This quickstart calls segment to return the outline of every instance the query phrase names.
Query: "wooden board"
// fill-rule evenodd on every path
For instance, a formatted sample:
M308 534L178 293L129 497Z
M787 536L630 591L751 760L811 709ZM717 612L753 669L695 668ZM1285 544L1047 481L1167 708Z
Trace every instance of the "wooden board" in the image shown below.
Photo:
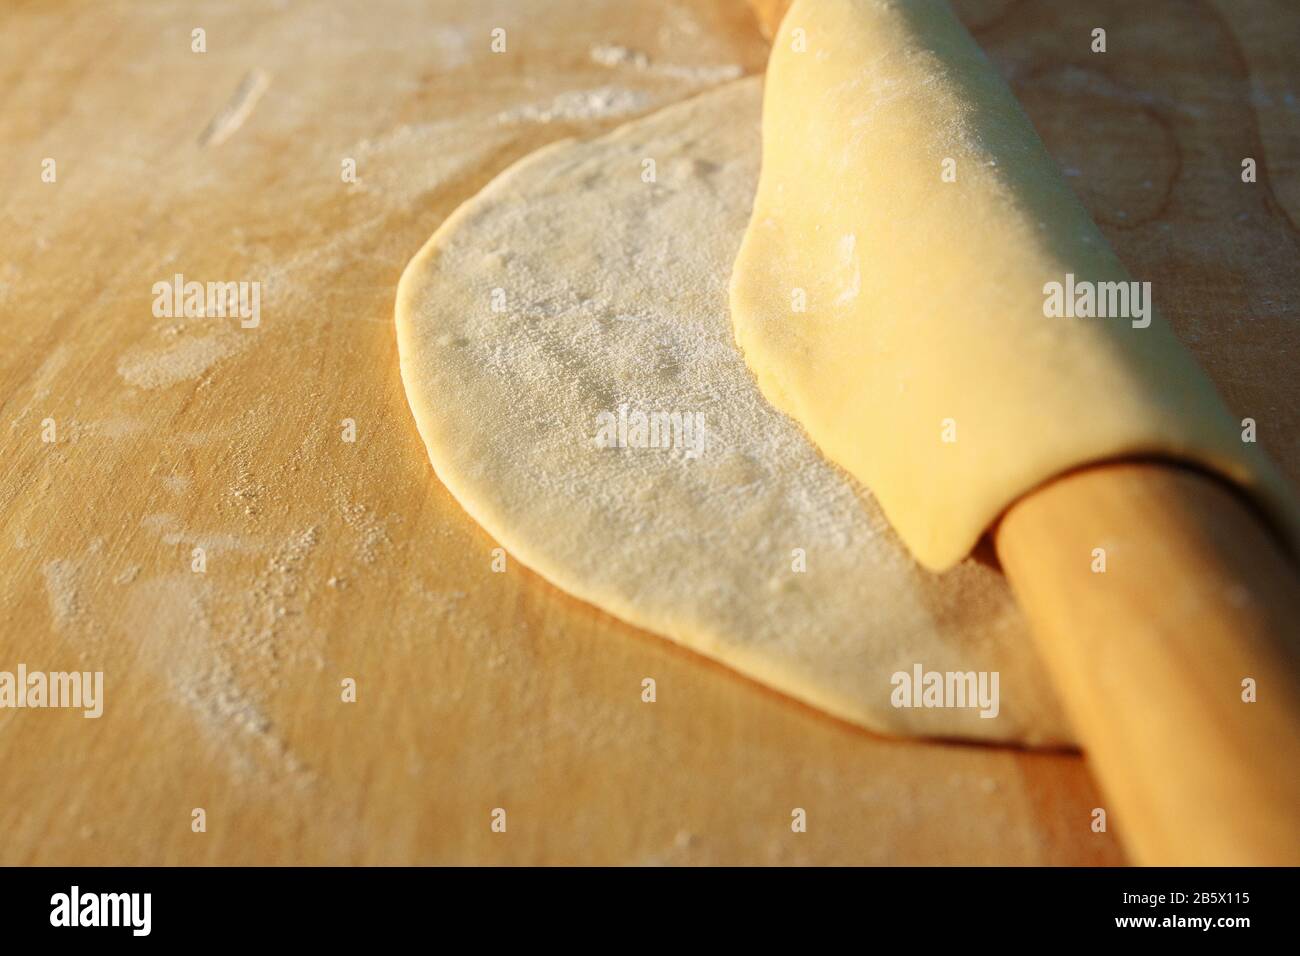
M743 0L134 4L10 3L0 15L0 143L0 396L4 424L0 484L0 669L103 670L107 707L98 721L57 710L0 710L0 863L1117 863L1116 833L1092 834L1089 810L1103 804L1078 756L879 738L829 719L557 592L516 563L492 573L492 543L434 479L404 400L392 327L393 290L404 264L449 212L512 161L557 137L586 136L765 64L766 47ZM1235 404L1259 404L1261 438L1294 474L1295 402L1261 400L1288 362L1276 317L1296 314L1294 74L1282 30L1207 4L1115 2L1088 11L1045 1L961 6L1134 272L1157 280L1157 298L1194 344L1200 324L1236 320L1259 344L1255 371L1219 379ZM179 273L195 281L261 281L261 322L154 317L152 285ZM1232 188L1239 151L1259 155L1262 180L1251 193ZM1112 24L1107 59L1090 59L1086 28L1099 17ZM1196 25L1170 60L1161 46L1190 10ZM657 679L658 702L641 702L642 678ZM808 811L808 832L790 832L794 807ZM489 830L495 807L508 810L507 833ZM491 29L506 29L506 52L491 52ZM357 702L340 700L343 679L356 679ZM191 52L194 28L206 30L207 53ZM205 549L206 572L191 571L193 548ZM43 159L56 160L57 181L42 182ZM197 807L207 811L206 833L190 829ZM358 183L340 178L347 158L356 160ZM356 421L356 442L342 441L343 419ZM1141 53L1115 53L1125 36Z

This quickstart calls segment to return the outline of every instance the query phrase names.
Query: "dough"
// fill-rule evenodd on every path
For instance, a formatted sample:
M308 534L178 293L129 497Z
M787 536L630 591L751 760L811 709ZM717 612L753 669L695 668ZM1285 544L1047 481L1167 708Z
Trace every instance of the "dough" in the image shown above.
M734 343L725 288L758 183L761 82L751 78L716 90L589 142L552 144L510 168L451 216L409 265L401 280L396 309L402 378L419 429L439 478L478 522L519 560L559 587L633 624L681 642L781 691L859 725L887 732L1057 744L1072 740L999 574L971 561L939 579L918 570L860 485L821 458L796 425L764 401ZM982 719L976 710L891 707L892 675L920 663L929 671L998 671L1001 707L996 719ZM638 447L634 429L621 447L598 447L597 436L618 437L620 411L629 422L637 411L684 415L675 447ZM704 445L684 425L703 419Z
M825 454L867 485L915 556L932 570L952 567L1011 502L1057 474L1090 462L1124 456L1158 456L1192 461L1240 483L1284 525L1297 527L1290 489L1261 453L1241 440L1241 425L1158 314L1134 318L1048 318L1044 311L1048 283L1132 281L1063 179L1009 90L943 0L801 0L791 7L775 40L765 86L762 180L730 285L737 339L766 397L802 424Z

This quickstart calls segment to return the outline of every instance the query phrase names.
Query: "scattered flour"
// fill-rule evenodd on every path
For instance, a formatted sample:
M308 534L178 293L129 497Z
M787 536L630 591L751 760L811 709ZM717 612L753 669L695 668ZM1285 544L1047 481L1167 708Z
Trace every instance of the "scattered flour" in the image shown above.
M142 566L136 564L132 564L126 568L113 579L115 584L122 585L126 585L134 582L139 575Z
M230 333L215 333L207 336L186 338L162 348L142 349L121 357L117 364L117 373L129 384L138 388L153 389L163 388L198 377L221 360L243 349L243 345L237 335Z
M645 52L614 44L597 44L590 49L591 61L608 68L630 68L699 85L719 84L739 78L744 71L738 64L687 66L676 64L655 63Z
M19 427L35 407L47 401L50 397L53 384L62 372L71 354L71 348L65 344L60 344L46 356L33 378L31 385L31 398L11 421L13 427Z
M624 67L631 67L637 69L648 69L651 64L650 58L644 53L621 45L599 44L593 46L590 51L591 59L600 65L611 68Z
M45 582L51 615L56 629L61 631L73 624L81 612L78 582L78 566L75 562L65 559L57 559L44 564L42 571Z
M73 440L78 440L80 437L118 439L131 437L147 430L149 426L143 420L121 416L113 416L108 418L94 421L82 421L74 419L69 421L70 431Z
M385 522L380 519L365 505L340 498L339 511L344 521L357 537L356 550L356 558L364 564L373 564L384 550L392 544Z
M498 122L505 123L525 121L540 122L590 120L623 116L643 110L651 104L651 99L644 91L612 86L604 86L599 88L561 93L546 104L529 104L498 113Z
M182 572L141 582L132 587L119 623L142 651L143 659L166 680L174 698L184 706L230 761L232 769L242 775L259 778L265 786L287 781L297 784L310 783L310 775L279 736L251 686L258 683L240 672L241 655L230 653L213 622L207 606L205 584L198 576Z
M191 533L184 528L176 516L164 513L149 514L140 520L141 527L151 530L158 534L161 543L171 546L182 545L187 548L202 547L210 557L226 552L249 551L255 546L255 542L248 542L235 535L211 532L203 533Z
M465 30L444 26L435 29L431 39L439 65L443 69L453 69L463 66L472 59L470 51L468 35Z
M256 578L246 600L242 624L231 645L241 651L241 659L247 661L262 660L274 663L282 653L276 642L285 618L301 614L307 595L300 593L303 568L319 542L319 527L311 526L289 536L272 555L265 568Z

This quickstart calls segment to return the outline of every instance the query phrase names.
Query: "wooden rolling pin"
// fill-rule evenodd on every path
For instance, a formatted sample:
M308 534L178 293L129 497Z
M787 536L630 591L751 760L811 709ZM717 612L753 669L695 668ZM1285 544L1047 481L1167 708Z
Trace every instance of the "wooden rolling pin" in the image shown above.
M1292 563L1258 517L1225 482L1170 463L1134 463L1093 466L1056 479L1014 503L993 531L998 556L1035 635L1036 644L1108 801L1107 817L1138 864L1300 864L1300 580ZM791 0L750 0L766 36L773 36ZM1096 571L1096 548L1105 549L1105 572Z
M1300 863L1300 649L1295 635L1300 615L1300 582L1284 551L1233 489L1215 478L1163 463L1117 463L1082 469L1051 482L1012 505L993 533L999 558L1035 635L1036 645L1112 809L1109 818L1137 863L1165 865L1279 865ZM1094 572L1093 548L1106 549L1106 572ZM1254 681L1255 702L1245 701L1247 679Z

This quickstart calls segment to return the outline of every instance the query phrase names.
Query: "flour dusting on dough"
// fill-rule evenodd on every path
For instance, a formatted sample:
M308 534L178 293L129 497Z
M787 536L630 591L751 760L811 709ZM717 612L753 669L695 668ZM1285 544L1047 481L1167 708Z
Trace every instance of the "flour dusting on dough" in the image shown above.
M398 291L397 321L402 380L437 474L472 516L518 560L574 595L639 626L673 638L789 694L858 724L887 731L1054 743L1070 734L1036 665L1006 585L991 569L970 563L940 580L921 575L862 489L820 457L798 427L763 399L736 345L727 307L727 278L751 209L758 174L763 82L757 77L720 88L587 142L554 144L517 163L461 208L407 268ZM969 711L897 709L889 702L890 674L919 660L941 670L997 669L1018 692L993 722ZM600 418L621 408L703 416L708 442L702 454L687 460L679 448L601 448L593 441ZM857 236L841 236L842 291L859 284ZM645 184L635 172L648 154L658 161L658 179ZM483 290L508 290L507 308L493 312Z

